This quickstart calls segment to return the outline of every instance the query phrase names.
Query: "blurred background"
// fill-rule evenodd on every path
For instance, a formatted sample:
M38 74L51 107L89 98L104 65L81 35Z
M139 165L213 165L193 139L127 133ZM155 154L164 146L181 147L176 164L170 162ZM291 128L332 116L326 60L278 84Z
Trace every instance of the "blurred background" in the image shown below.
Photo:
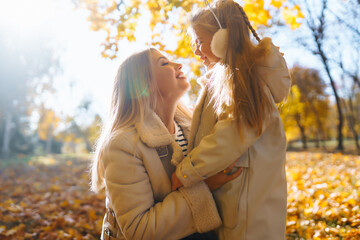
M204 73L200 60L190 51L191 40L187 34L188 16L192 9L205 6L202 0L34 0L0 0L0 188L0 238L8 239L17 238L51 239L55 236L61 239L90 239L99 237L103 212L103 195L95 195L88 191L88 168L96 140L106 119L110 102L112 83L119 65L125 57L146 47L153 46L163 51L173 60L181 63L192 87L184 99L189 105L195 104L200 88L195 79ZM279 105L288 141L288 152L289 210L287 235L289 239L314 239L328 236L339 237L333 239L358 239L355 230L360 224L359 201L360 167L360 0L243 0L238 2L243 6L251 22L261 37L271 37L284 55L292 76L291 92L286 102ZM330 212L340 200L344 209L338 213ZM334 205L320 205L323 198L334 198ZM335 185L320 186L323 182L331 182ZM328 179L321 179L329 172Z

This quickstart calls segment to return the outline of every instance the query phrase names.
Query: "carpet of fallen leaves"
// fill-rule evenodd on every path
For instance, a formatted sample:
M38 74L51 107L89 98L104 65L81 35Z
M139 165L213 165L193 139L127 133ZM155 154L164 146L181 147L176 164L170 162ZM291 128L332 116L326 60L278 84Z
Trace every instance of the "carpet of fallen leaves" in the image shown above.
M102 220L105 208L104 195L98 195L94 194L89 191L89 178L88 172L89 160L85 158L38 157L31 161L26 165L19 165L0 169L0 239L100 239Z
M105 208L104 203L104 195L90 193L88 182L88 158L54 156L56 157L40 157L34 158L27 164L19 164L11 166L0 166L0 239L99 239L101 231L102 220ZM351 240L360 239L360 157L351 155L289 152L287 163L288 191L288 206L287 239L328 239Z
M360 157L356 156L337 154L303 153L287 153L288 202L287 231L287 239L307 239L356 240L360 239Z

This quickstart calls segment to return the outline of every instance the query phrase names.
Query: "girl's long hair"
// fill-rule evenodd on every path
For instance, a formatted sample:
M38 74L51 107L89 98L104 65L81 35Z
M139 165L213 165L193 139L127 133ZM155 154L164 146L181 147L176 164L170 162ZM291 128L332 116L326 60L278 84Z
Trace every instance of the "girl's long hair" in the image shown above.
M209 88L212 92L215 105L215 109L219 119L232 118L236 120L240 133L243 124L256 130L257 135L261 135L264 119L266 114L271 107L271 101L265 91L264 84L257 71L257 67L259 63L267 54L270 50L270 41L261 41L257 34L249 22L248 18L242 7L237 3L231 0L221 0L212 4L211 8L219 20L223 28L227 28L229 34L227 51L224 59L214 66L214 73L215 77L210 81ZM216 20L208 8L203 8L198 10L191 16L190 23L191 29L201 28L213 34L220 28ZM250 38L250 31L259 43L255 45Z
M148 110L154 110L156 105L156 94L158 90L156 83L152 76L151 67L151 52L158 51L154 48L151 48L132 55L123 61L119 67L117 74L114 80L109 117L96 144L96 148L95 155L92 162L91 169L91 189L96 192L101 191L104 187L104 179L103 156L108 147L110 142L118 133L134 128L135 124L141 126L145 118L145 115ZM179 103L176 110L179 111L186 117L191 118L191 114L183 103Z

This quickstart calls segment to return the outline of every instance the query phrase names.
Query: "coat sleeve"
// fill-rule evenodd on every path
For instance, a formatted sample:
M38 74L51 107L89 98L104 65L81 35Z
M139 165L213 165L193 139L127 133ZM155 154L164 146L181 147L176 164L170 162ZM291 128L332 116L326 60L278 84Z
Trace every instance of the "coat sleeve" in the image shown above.
M182 162L177 165L176 171L176 175L185 187L191 186L225 169L244 154L250 146L254 144L261 135L257 135L255 130L250 128L245 127L241 128L242 137L241 137L235 120L220 120L215 125L211 133L202 139L197 147L194 148ZM277 110L274 103L274 109L267 116L264 121L262 130L264 133L275 117L274 115Z
M209 231L219 226L221 222L216 206L211 193L206 184L202 182L191 187L187 188L182 188L178 191L171 192L160 202L155 202L152 188L149 177L142 161L139 156L135 156L127 150L134 149L125 140L120 143L110 147L104 157L104 174L107 194L116 216L117 221L122 232L126 239L179 239L195 232L204 232Z

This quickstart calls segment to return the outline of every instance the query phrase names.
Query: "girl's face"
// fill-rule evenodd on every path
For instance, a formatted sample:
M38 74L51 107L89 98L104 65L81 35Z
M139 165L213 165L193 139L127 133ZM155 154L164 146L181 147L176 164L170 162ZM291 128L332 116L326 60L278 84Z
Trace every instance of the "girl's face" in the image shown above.
M168 58L163 55L157 51L152 51L151 53L152 71L155 82L156 81L159 92L162 99L167 100L174 100L176 101L180 99L190 87L190 85L185 76L181 70L183 65L173 62L169 61Z
M207 70L210 70L214 65L216 63L221 59L217 57L212 53L210 45L212 40L213 34L209 33L209 32L204 30L201 28L194 28L195 45L196 45L195 51L195 55L199 56Z

